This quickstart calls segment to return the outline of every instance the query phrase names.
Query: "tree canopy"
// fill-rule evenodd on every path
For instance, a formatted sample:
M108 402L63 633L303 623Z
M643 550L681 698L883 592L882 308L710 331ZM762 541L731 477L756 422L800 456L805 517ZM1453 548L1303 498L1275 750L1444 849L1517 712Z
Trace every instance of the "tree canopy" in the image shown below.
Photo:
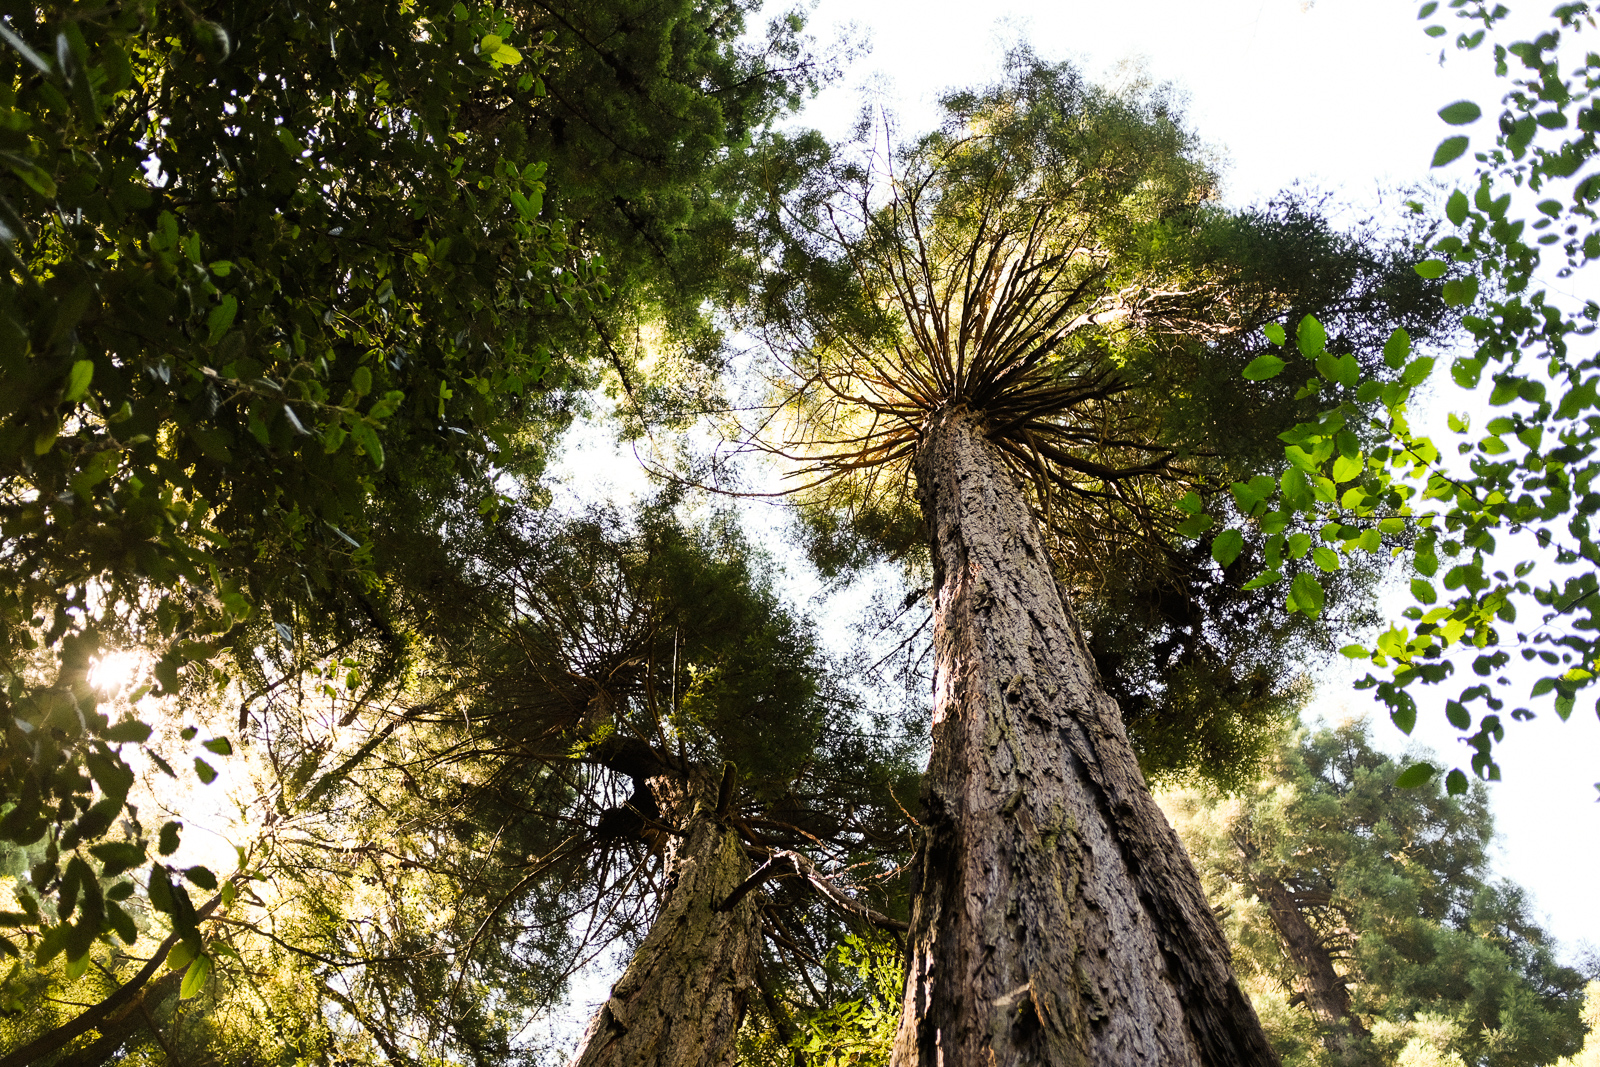
M1402 322L1421 338L1443 329L1437 290L1411 272L1409 246L1369 233L1339 233L1312 202L1290 194L1257 208L1227 211L1214 200L1215 180L1172 97L1160 88L1114 94L1021 49L1011 56L1005 81L945 98L942 128L902 144L862 143L836 157L790 199L760 321L777 359L762 424L741 428L758 447L784 458L818 535L821 562L862 540L895 557L919 559L909 464L927 415L945 404L965 404L986 415L988 431L1042 519L1064 585L1082 606L1097 658L1152 775L1228 774L1260 755L1295 699L1297 680L1287 646L1329 648L1327 631L1271 609L1271 595L1246 582L1267 539L1213 531L1205 510L1235 482L1261 478L1282 456L1276 435L1316 409L1277 383L1240 390L1236 377L1259 353L1258 329L1287 310L1319 312L1349 338L1378 339ZM1362 611L1362 577L1346 574L1338 601L1346 616Z
M577 971L601 958L625 968L581 1041L581 1063L601 1065L657 1040L682 1064L874 1055L899 1027L899 1063L927 1054L942 1005L916 999L948 973L950 894L1005 882L1012 896L971 909L991 960L979 1005L1025 1048L1090 1059L1135 1023L1196 1063L1272 1060L1194 875L1140 776L1249 789L1305 690L1299 665L1330 648L1333 624L1360 621L1382 548L1430 547L1374 465L1369 531L1326 522L1319 464L1397 455L1403 402L1430 364L1400 358L1438 337L1472 286L1412 268L1409 236L1334 227L1325 202L1297 194L1225 210L1200 142L1166 88L1107 91L1020 48L999 83L949 95L935 132L836 146L773 126L827 75L791 14L747 34L748 0L463 1L0 3L0 855L11 895L0 950L15 959L0 988L0 1063L535 1063L574 1037L555 1021ZM682 473L650 501L556 509L541 476L566 426L609 389L624 434L678 431L691 413L735 409L752 368L763 396L739 440L780 459L796 480L809 562L841 581L886 558L902 565L896 654L922 655L918 612L932 599L935 703L903 702L878 652L826 653L806 609L778 592L778 565ZM1486 892L1445 906L1437 957L1487 959L1486 937L1517 943L1509 978L1450 1023L1476 1042L1488 1026L1564 1034L1571 994L1514 897ZM1476 878L1472 808L1432 792L1364 800L1463 827L1455 875ZM1442 985L1390 957L1362 963L1394 990L1379 1011L1411 1020ZM1285 321L1345 404L1282 376ZM204 849L200 811L235 802L236 851ZM139 663L120 695L96 673L123 652ZM962 477L1009 511L998 526L962 497ZM1485 1062L1522 1062L1519 1045L1482 1038ZM1392 903L1430 921L1436 886ZM736 326L768 345L751 361L724 334ZM1303 474L1272 477L1287 432ZM1112 1009L1075 976L1094 959Z
M704 336L703 300L738 284L737 200L718 196L765 125L815 78L793 20L775 21L764 43L738 44L746 10L737 4L541 7L536 11L461 4L152 4L6 6L0 23L5 153L0 173L4 395L0 447L6 570L0 650L6 676L2 833L20 845L52 837L34 888L58 895L64 920L89 871L126 871L146 841L138 827L112 859L72 850L93 845L116 822L132 778L119 747L148 740L147 724L109 722L88 675L98 655L124 646L152 649L154 694L257 675L255 649L279 642L326 649L373 634L388 645L390 673L401 666L407 641L391 614L393 569L448 528L494 519L508 478L531 479L601 359L624 375L635 357L613 335L650 308L683 338ZM74 960L117 919L91 892L71 925L42 920Z
M1578 349L1594 331L1600 303L1567 301L1539 285L1538 270L1553 263L1558 277L1569 278L1600 256L1595 207L1600 182L1580 171L1595 154L1593 93L1600 80L1596 57L1573 42L1595 22L1586 4L1557 6L1551 27L1531 41L1501 42L1492 37L1508 9L1463 1L1446 8L1468 23L1453 44L1468 54L1490 44L1496 75L1509 80L1494 133L1478 138L1473 179L1448 193L1433 220L1438 230L1414 270L1423 277L1443 280L1443 299L1460 313L1473 348L1452 360L1442 400L1453 407L1485 384L1492 415L1478 433L1467 411L1448 415L1455 451L1412 428L1412 401L1434 373L1434 358L1410 351L1411 336L1398 330L1381 349L1398 381L1375 379L1315 317L1270 325L1264 334L1275 348L1246 370L1245 378L1270 381L1292 366L1304 393L1338 401L1283 434L1288 468L1256 484L1234 486L1239 507L1274 527L1296 518L1318 528L1314 540L1280 542L1279 556L1317 552L1329 572L1382 546L1384 536L1409 531L1413 604L1374 641L1348 645L1344 654L1375 667L1358 685L1372 689L1405 733L1415 726L1419 688L1445 685L1445 715L1471 749L1470 771L1482 780L1500 777L1493 747L1510 720L1530 718L1542 698L1565 720L1595 676L1596 549L1592 530L1596 365ZM1293 578L1285 603L1291 612L1320 612L1324 595L1315 574ZM1453 127L1470 128L1486 114L1480 104L1462 99L1439 109L1440 120ZM1459 160L1475 142L1471 131L1447 136L1432 157L1435 168ZM1453 767L1445 777L1453 795L1468 789L1468 773ZM1442 769L1419 763L1402 780L1418 784ZM1514 654L1531 667L1529 690L1513 665ZM1288 575L1274 568L1257 580L1272 585ZM1296 352L1315 366L1309 376L1290 354ZM1425 21L1440 11L1431 1L1419 9ZM1533 211L1518 218L1515 209L1534 196ZM1446 38L1446 25L1429 24L1429 36Z

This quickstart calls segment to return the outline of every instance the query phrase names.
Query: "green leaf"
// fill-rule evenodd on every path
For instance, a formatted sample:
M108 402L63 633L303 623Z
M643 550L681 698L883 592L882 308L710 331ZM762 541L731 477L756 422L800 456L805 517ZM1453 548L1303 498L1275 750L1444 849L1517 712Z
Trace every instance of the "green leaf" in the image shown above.
M195 771L204 784L209 784L215 780L217 776L217 772L210 765L200 758L196 757L194 760Z
M1469 143L1469 138L1465 136L1454 136L1446 139L1439 144L1433 157L1430 166L1435 168L1443 166L1457 159L1467 150Z
M74 826L80 840L92 840L104 835L122 809L126 792L125 787L119 794L107 797L90 807L80 818Z
M158 838L158 851L161 856L169 856L179 848L181 823L177 821L169 821L162 826Z
M1385 343L1383 350L1384 363L1392 369L1399 369L1408 359L1410 348L1410 336L1405 330L1396 328ZM1427 261L1416 268L1417 273L1425 278L1430 276L1423 271L1428 263L1440 263L1442 274L1443 262L1436 261Z
M216 344L231 326L237 313L238 301L231 293L223 296L221 302L208 313L207 322L210 343Z
M1368 659L1372 656L1370 652L1365 646L1358 644L1352 644L1341 647L1340 653L1347 658L1354 659Z
M1414 730L1416 718L1416 706L1405 694L1400 694L1399 698L1402 702L1398 704L1391 705L1391 720L1400 731L1408 735Z
M94 373L94 363L89 360L78 360L73 364L68 377L68 382L63 394L63 402L75 402L81 400L86 394Z
M1285 366L1285 362L1277 356L1269 353L1259 356L1250 362L1243 370L1243 378L1254 381L1268 380L1279 375Z
M212 960L210 955L201 952L190 965L182 981L179 992L181 999L189 999L201 991L210 975L212 968Z
M1313 619L1319 617L1325 602L1325 593L1318 579L1312 574L1304 572L1294 576L1286 602L1287 610L1294 612L1298 611Z
M1331 573L1339 570L1341 565L1338 553L1327 546L1317 546L1313 552L1313 559L1315 563L1322 571Z
M140 865L145 857L145 848L140 844L129 842L110 842L91 846L88 851L102 863L102 876L109 878Z
M1427 259L1417 264L1414 268L1415 272L1424 279L1433 280L1442 277L1448 270L1448 264L1442 259Z
M1426 762L1421 762L1412 765L1398 775L1395 781L1396 787L1404 789L1414 789L1424 786L1433 779L1438 772L1438 768Z
M1454 700L1448 700L1446 704L1446 715L1449 722L1459 730L1468 730L1471 725L1471 715L1463 705Z
M56 183L46 171L29 161L23 160L19 161L12 157L12 171L44 199L53 201L57 193Z
M152 907L159 912L171 915L175 908L172 886L165 869L157 863L152 863L148 884L148 897Z
M216 891L218 883L216 876L207 868L203 866L195 866L185 870L184 875L191 882L209 891Z
M1280 571L1272 570L1259 575L1244 584L1242 588L1246 590L1252 590L1276 583L1284 577Z
M194 960L197 954L191 945L186 941L181 941L169 951L166 962L169 970L180 970Z
M1243 551L1244 542L1242 533L1236 529L1230 528L1222 531L1213 540L1211 552L1213 559L1224 567L1231 565Z
M1301 321L1297 330L1297 344L1301 353L1308 358L1314 359L1326 349L1326 333L1321 323L1313 315L1307 315Z
M1319 370L1328 378L1347 388L1354 388L1359 378L1359 367L1352 355L1333 357L1326 354L1318 360Z
M229 739L224 736L220 736L203 742L202 747L209 751L222 756L231 756L234 750Z
M1359 476L1365 468L1364 457L1358 456L1351 457L1342 455L1335 459L1332 470L1332 478L1337 483L1347 482Z
M1449 197L1446 204L1446 216L1453 224L1459 226L1464 223L1469 210L1469 206L1467 198L1461 190L1457 189Z
M1431 582L1425 579L1419 578L1411 580L1410 587L1414 599L1423 604L1434 604L1437 599L1437 593Z
M137 940L138 934L136 925L132 917L117 904L108 900L105 905L107 922L125 945L133 945Z
M1452 769L1446 777L1446 790L1449 796L1457 796L1465 794L1468 789L1468 780L1465 774L1459 769Z
M1478 120L1482 114L1481 108L1472 101L1462 100L1451 104L1439 110L1438 114L1447 124L1458 126L1470 124Z
M142 743L148 740L152 731L150 726L137 720L126 720L109 728L102 733L102 738L111 743Z
M1237 482L1232 484L1231 491L1239 507L1245 514L1254 516L1264 507L1267 500L1276 487L1276 481L1268 475L1256 475L1247 482Z
M1469 274L1457 279L1453 279L1445 282L1442 293L1443 299L1447 306L1457 307L1472 303L1477 296L1479 285L1477 276Z
M1286 333L1282 325L1275 323L1270 323L1263 327L1263 332L1269 342L1276 345L1281 346L1285 344L1286 340Z
M385 459L384 452L380 441L373 429L364 419L354 419L350 424L351 435L360 446L365 450L374 466L378 469L382 469Z

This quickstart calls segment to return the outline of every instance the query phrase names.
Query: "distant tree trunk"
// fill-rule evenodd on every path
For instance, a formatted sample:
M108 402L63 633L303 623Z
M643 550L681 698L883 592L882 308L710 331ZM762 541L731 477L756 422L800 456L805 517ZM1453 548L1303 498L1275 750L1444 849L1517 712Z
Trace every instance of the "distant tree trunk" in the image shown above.
M647 936L588 1029L570 1067L717 1067L734 1063L737 1033L755 979L760 931L755 895L747 895L726 911L718 908L751 873L750 863L736 832L717 820L714 802L686 793L671 795L682 786L664 777L649 782L665 818L682 829L668 846L666 864L668 887L666 897Z
M1242 1067L1278 1064L1251 1006L1231 974L1228 948L1185 851L1148 792L1114 704L1096 675L1084 640L1058 589L1033 514L975 417L959 408L931 417L919 441L915 470L933 555L935 590L933 750L923 796L924 837L919 854L905 1006L891 1061L896 1067L1190 1065Z
M1282 882L1267 876L1252 876L1247 883L1266 904L1278 939L1294 963L1301 978L1301 993L1308 1009L1321 1026L1323 1045L1344 1062L1354 1062L1368 1031L1354 1012L1344 980L1335 970L1331 954L1321 937L1304 916L1289 889Z

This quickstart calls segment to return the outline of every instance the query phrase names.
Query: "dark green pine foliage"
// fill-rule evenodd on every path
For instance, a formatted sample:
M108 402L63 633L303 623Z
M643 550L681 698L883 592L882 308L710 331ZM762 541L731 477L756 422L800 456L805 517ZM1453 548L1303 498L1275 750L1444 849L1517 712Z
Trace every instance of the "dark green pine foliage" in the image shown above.
M571 521L530 526L519 538L502 527L499 547L483 555L484 590L500 598L499 622L459 652L475 728L507 767L550 768L574 789L563 821L574 829L565 855L591 908L583 923L589 948L643 935L662 890L661 849L686 817L660 790L703 790L732 765L734 789L725 814L757 869L779 849L801 853L885 920L903 919L907 905L895 874L910 837L907 809L917 790L914 735L859 688L871 678L852 678L818 652L812 631L777 599L765 564L725 515L698 529L685 528L659 505L628 518L600 510ZM835 911L782 860L757 892L766 931L758 997L748 1006L783 1030L795 1003L782 991L806 988L814 979L807 972L850 927L877 921Z
M1448 797L1437 780L1412 790L1392 784L1404 764L1373 750L1363 722L1299 733L1280 748L1270 774L1232 798L1189 791L1169 795L1165 802L1218 907L1224 909L1237 970L1288 1065L1403 1062L1534 1067L1574 1053L1582 1043L1583 976L1556 961L1555 949L1519 886L1492 877L1487 856L1494 832L1483 785L1460 797ZM1276 918L1268 904L1277 895L1307 924L1326 963L1345 990L1349 1013L1339 1026L1316 1017L1312 975L1290 945L1294 917ZM1342 1059L1331 1040L1337 1030L1352 1036Z
M630 516L602 509L568 521L530 516L525 527L502 523L475 563L479 592L466 619L435 599L429 605L449 646L442 657L471 699L471 720L508 763L585 765L607 785L581 800L589 812L623 837L639 830L625 801L644 786L635 770L679 767L719 773L727 762L737 767L738 805L754 829L766 825L791 847L803 847L804 835L873 853L891 853L902 845L903 816L894 809L915 788L902 724L888 711L874 710L845 667L822 656L809 623L791 613L772 588L769 566L724 514L700 529L686 526L657 504Z

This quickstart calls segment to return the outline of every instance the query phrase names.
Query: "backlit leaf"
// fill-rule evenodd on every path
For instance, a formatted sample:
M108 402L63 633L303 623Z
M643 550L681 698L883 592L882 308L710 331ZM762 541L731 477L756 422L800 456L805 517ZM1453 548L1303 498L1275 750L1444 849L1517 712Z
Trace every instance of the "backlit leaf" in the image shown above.
M1403 789L1414 789L1425 785L1433 779L1438 772L1438 768L1426 762L1421 762L1412 765L1398 775L1395 781L1396 786Z

